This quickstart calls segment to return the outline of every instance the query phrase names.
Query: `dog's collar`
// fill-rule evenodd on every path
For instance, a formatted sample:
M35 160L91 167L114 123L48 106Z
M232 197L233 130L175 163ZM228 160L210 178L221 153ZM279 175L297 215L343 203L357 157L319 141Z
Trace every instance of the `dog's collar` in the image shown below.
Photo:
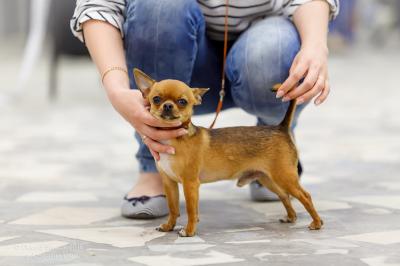
M188 130L191 124L191 119L189 118L188 120L183 123L182 124L180 127L180 128L184 128L184 129Z
M164 128L162 129L170 130L174 130L182 128L187 130L188 132L188 136L193 136L196 132L197 131L196 126L193 125L191 121L191 119L186 120L188 121L183 122L181 126L175 127Z
M184 122L179 126L175 127L171 127L163 128L161 129L168 130L174 130L178 129L183 128L187 130L189 130L191 123L191 119L188 119L188 120Z

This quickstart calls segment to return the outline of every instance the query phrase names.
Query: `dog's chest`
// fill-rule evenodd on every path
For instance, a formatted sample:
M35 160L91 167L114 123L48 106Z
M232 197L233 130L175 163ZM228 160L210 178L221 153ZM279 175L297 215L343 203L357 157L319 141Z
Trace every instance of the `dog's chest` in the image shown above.
M172 159L170 155L160 153L160 159L157 163L159 168L166 174L170 177L176 178L176 176L173 170L172 169Z
M173 160L172 156L168 154L160 153L160 159L157 163L158 167L167 175L171 178L177 181L179 181L177 176L173 170L172 166L173 162ZM163 141L160 143L166 144L166 145L170 143L167 141Z

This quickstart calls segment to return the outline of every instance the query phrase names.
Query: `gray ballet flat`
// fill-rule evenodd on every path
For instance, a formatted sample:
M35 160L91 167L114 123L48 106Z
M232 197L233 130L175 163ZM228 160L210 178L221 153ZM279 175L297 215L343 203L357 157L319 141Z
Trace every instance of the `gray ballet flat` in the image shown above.
M255 182L250 183L250 196L252 201L278 201L279 199L279 197L274 193L269 190L263 186L257 181L253 181Z
M250 183L250 196L252 201L276 201L280 200L278 196L274 193L269 190L256 181ZM303 168L301 162L299 161L297 168L299 176L300 177L301 176L303 172Z
M135 219L153 219L165 216L169 213L168 209L165 195L151 196L153 197L145 196L129 198L125 195L123 203L121 207L121 214L123 217Z

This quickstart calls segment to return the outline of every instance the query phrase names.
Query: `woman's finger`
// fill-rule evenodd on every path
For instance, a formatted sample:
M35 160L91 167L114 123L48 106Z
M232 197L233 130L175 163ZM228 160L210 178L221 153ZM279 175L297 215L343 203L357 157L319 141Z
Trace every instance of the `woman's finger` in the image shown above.
M149 126L145 125L140 129L143 134L149 137L154 140L160 141L163 140L168 140L176 138L184 135L188 133L187 129L181 128L168 130L164 129L159 129Z
M155 160L158 161L160 160L160 156L159 153L156 152L151 149L149 149L150 152Z
M154 152L159 153L175 154L175 150L173 147L166 145L164 145L154 140L153 140L149 137L143 137L143 143L148 146L148 148Z
M320 72L320 68L315 66L311 66L307 71L303 81L296 87L285 95L282 100L284 101L288 101L292 99L296 98L302 95L308 91L312 89L318 80Z
M289 75L295 71L298 66L298 65L300 61L300 56L297 55L294 59L291 66L289 70Z
M301 104L310 100L316 96L316 95L320 94L323 89L325 85L325 81L323 77L321 76L319 76L317 81L313 87L309 90L299 97L297 99L297 104Z
M310 67L305 78L301 84L292 90L284 96L282 100L285 102L298 97L304 94L308 91L312 89L318 80L320 71L321 70L317 67Z
M299 63L291 72L289 76L284 82L278 90L276 95L277 99L283 96L289 91L295 87L304 76L307 70L307 66L304 64Z
M325 81L325 86L321 93L316 99L314 103L316 104L314 105L319 105L324 102L327 98L330 92L330 85L328 80Z

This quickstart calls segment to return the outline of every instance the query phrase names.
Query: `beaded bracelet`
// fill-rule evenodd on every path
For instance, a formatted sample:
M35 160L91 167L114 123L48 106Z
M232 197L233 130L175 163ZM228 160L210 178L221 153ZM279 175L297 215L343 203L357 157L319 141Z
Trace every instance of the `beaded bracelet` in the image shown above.
M128 76L128 70L127 72L126 68L121 67L117 66L113 66L115 67L111 67L105 71L102 75L101 81L103 82L101 83L104 83L104 79L107 74L112 71L119 70L117 71L122 71L126 73Z

